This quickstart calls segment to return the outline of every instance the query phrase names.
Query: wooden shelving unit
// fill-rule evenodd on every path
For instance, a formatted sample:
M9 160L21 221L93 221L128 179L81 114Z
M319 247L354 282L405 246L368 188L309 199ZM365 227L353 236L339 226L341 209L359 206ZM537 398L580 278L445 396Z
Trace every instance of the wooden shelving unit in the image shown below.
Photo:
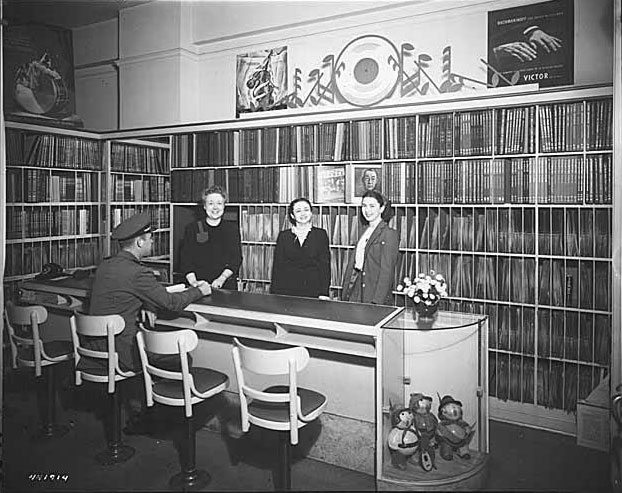
M395 285L405 276L434 269L448 278L450 297L442 308L488 315L491 412L493 417L574 434L576 402L594 389L609 370L612 322L612 103L610 87L520 94L482 100L440 101L418 106L231 122L185 128L182 133L173 133L173 146L182 158L172 161L172 201L175 208L191 210L202 188L215 183L225 187L230 193L229 213L240 220L244 259L240 278L245 291L268 291L272 254L278 232L287 226L285 214L288 201L302 195L314 201L315 223L328 231L332 256L331 294L338 298L342 274L358 234L357 171L369 167L381 170L381 190L391 200L397 213L390 224L400 232L400 254ZM395 292L395 304L404 305L403 295Z
M170 182L170 146L168 137L151 141L130 139L118 140L111 140L106 143L106 159L108 164L106 168L106 194L109 199L106 204L108 209L106 216L111 231L123 220L138 212L148 212L151 216L151 224L155 229L152 256L142 261L156 272L160 280L167 282L171 280L170 245L171 241ZM107 238L106 252L111 255L117 252L118 244Z
M51 262L59 264L69 271L97 266L102 257L104 230L100 221L101 203L99 192L103 172L102 161L102 144L97 135L84 132L8 122L6 127L7 189L6 223L7 227L6 249L5 287L10 291L17 281L33 277L41 271L44 265Z

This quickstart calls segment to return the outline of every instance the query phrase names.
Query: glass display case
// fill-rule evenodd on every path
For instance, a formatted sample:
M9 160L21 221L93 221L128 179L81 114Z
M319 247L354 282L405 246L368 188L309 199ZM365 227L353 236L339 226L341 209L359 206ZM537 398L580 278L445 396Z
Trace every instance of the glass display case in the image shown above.
M484 485L489 447L488 432L488 364L487 351L488 322L486 316L453 312L438 312L433 319L419 319L411 307L396 315L383 326L379 339L377 377L378 415L377 438L377 486L379 490L433 491L438 490L478 490Z

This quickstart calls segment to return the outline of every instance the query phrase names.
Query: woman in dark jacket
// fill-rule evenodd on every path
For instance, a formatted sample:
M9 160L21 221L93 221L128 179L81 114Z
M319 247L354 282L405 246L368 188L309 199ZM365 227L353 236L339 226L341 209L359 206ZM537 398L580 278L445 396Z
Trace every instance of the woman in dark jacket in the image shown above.
M355 249L351 254L344 275L341 298L345 301L391 305L393 304L393 288L399 248L399 237L397 231L389 227L387 223L392 217L391 209L381 194L374 190L369 190L363 194L360 219L363 225L367 226L361 233L357 242Z
M325 230L312 226L312 207L310 201L305 198L297 198L289 204L287 214L293 228L279 232L273 260L272 277L270 290L272 294L279 294L295 296L321 298L328 297L330 284L330 254L328 237Z
M206 213L206 217L187 226L181 246L181 269L184 274L194 272L198 280L205 280L210 283L212 287L217 289L222 288L237 290L237 277L242 259L240 234L238 225L233 222L222 220L227 199L226 191L217 185L204 190L202 197L203 207Z

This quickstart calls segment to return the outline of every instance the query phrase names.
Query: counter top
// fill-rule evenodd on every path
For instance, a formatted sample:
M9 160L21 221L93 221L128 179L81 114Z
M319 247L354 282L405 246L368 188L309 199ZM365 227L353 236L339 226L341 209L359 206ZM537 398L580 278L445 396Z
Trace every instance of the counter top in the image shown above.
M484 320L488 316L483 314L475 314L458 312L438 311L433 319L418 319L413 307L411 306L396 314L382 326L386 329L413 330L447 330L460 328L468 326L476 325Z

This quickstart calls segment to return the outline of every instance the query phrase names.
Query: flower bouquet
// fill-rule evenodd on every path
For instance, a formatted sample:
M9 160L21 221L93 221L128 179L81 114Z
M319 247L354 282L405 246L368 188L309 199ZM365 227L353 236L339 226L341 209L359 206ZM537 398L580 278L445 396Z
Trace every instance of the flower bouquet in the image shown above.
M403 284L397 285L397 291L404 292L405 295L412 300L415 310L421 318L432 318L438 309L438 305L441 299L447 296L447 284L443 276L432 270L429 274L421 273L412 280L408 277L404 277Z

